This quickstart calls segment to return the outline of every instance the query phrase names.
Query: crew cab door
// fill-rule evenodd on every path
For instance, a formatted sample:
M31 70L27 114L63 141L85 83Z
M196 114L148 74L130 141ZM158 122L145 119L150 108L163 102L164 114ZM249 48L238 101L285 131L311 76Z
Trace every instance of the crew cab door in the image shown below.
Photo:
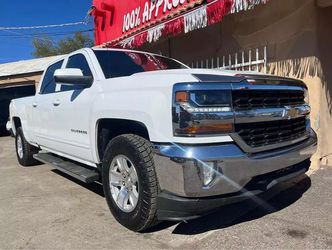
M55 150L67 156L71 156L75 159L91 162L93 161L90 138L90 115L91 105L96 92L96 88L93 83L91 87L84 88L80 86L70 86L62 84L57 84L60 88L58 92L53 97L53 105L52 112L54 113L51 128L58 142ZM83 52L69 56L68 60L64 63L64 68L71 68L80 69L84 76L90 76L94 77L94 72L92 64L88 61L88 54L83 51Z
M55 134L52 128L52 121L56 119L55 114L52 112L54 107L53 98L56 93L56 84L54 80L54 72L62 67L64 60L61 60L48 67L44 74L42 79L43 79L31 105L32 115L33 139L32 137L33 142L39 145L52 149L56 146L56 139Z

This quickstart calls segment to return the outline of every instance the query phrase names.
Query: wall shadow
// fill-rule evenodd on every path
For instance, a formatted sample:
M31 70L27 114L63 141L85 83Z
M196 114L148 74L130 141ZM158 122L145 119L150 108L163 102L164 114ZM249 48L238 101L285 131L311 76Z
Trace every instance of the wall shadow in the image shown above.
M332 7L326 8L320 8L317 16L318 22L317 24L318 28L317 32L318 36L317 41L319 54L318 55L320 59L323 74L322 79L323 84L327 101L328 109L331 116L332 112L332 46L331 48L332 42L332 34L331 30L332 18Z

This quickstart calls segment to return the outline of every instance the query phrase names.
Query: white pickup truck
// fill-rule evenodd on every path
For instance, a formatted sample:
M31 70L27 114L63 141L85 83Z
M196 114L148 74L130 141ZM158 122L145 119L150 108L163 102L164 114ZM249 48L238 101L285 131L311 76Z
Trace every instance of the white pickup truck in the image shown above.
M60 59L46 69L35 96L13 100L10 105L10 120L16 139L16 150L19 163L24 166L33 165L38 161L50 164L67 174L87 183L101 180L108 205L115 218L124 226L135 231L142 231L161 220L186 220L199 217L225 204L242 200L272 188L277 183L299 176L308 170L311 156L316 150L317 138L310 126L307 88L303 82L292 79L246 73L217 70L191 69L178 61L158 55L134 51L111 49L82 49Z

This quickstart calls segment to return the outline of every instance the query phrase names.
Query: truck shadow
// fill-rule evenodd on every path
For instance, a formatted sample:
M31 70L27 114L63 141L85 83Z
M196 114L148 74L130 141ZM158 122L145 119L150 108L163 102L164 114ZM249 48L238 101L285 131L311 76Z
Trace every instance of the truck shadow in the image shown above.
M311 180L306 174L288 182L281 183L258 197L255 202L250 200L230 205L224 206L210 214L197 219L185 222L174 222L168 221L162 222L144 232L145 233L152 233L176 226L175 227L172 232L173 234L186 235L194 235L204 233L210 231L226 228L249 221L255 220L263 217L269 214L277 212L286 208L294 203L301 198L306 191L311 187ZM103 188L101 183L96 183L86 184L66 174L54 169L53 172L66 178L104 198ZM268 204L270 209L264 208L263 204ZM258 205L257 200L262 201Z
M159 224L144 233L151 233L165 229L170 227L176 225L172 233L174 234L187 235L192 235L204 233L210 231L226 228L249 221L256 220L269 214L277 212L286 208L300 199L305 192L311 187L311 180L306 174L292 181L280 184L262 195L258 197L262 204L267 203L272 210L267 209L263 206L251 200L246 201L222 207L213 213L197 219L186 222L177 223L175 222L164 222Z
M73 177L70 176L56 169L53 169L52 172L57 174L83 187L100 196L104 198L103 186L102 186L101 182L90 183L88 184L82 182Z

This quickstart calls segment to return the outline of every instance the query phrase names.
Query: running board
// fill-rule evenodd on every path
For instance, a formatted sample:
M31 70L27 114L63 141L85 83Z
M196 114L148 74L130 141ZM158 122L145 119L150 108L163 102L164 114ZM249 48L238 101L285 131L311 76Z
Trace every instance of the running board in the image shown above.
M96 181L99 180L99 174L95 171L74 163L74 162L65 160L52 154L46 153L38 153L40 154L35 154L33 157L37 160L46 164L52 165L54 167L60 171L73 177L85 183L91 183Z

